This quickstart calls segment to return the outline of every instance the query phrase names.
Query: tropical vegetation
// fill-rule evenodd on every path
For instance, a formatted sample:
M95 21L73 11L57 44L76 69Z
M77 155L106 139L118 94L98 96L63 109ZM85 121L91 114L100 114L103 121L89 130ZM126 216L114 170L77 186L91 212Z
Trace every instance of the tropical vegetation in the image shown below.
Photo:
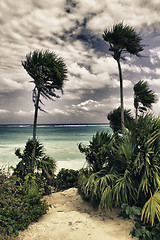
M65 79L66 81L67 75L67 69L63 59L59 57L54 53L47 50L46 51L40 50L36 50L26 55L26 60L22 61L22 65L27 72L31 77L35 86L33 90L33 101L35 109L34 117L33 132L33 150L32 154L31 163L32 168L31 168L33 175L34 173L34 165L36 137L36 130L38 114L38 110L40 110L45 111L40 107L39 103L43 104L40 98L41 96L45 98L46 99L53 100L53 98L59 98L59 97L56 92L56 90L61 90L59 91L63 92L63 87Z
M25 176L24 180L22 182L21 178L14 175L9 175L3 170L5 169L0 169L0 227L1 239L4 240L15 239L15 236L18 235L19 231L27 228L29 224L35 221L38 221L41 216L45 214L48 210L50 206L43 200L41 200L44 190L42 187L42 181L41 184L41 188L38 183L36 177L29 174Z
M36 141L35 158L33 167L31 161L32 157L33 145L33 140L29 139L26 144L25 148L24 148L23 153L21 153L20 148L16 149L15 153L18 158L21 159L13 171L13 175L21 179L22 183L25 180L26 176L32 175L33 168L34 166L35 177L35 179L41 186L45 191L45 193L49 193L50 191L49 185L52 185L54 181L55 174L56 168L56 161L48 156L49 155L46 155L44 146L37 139Z
M34 168L34 172L39 173L43 174L41 175L48 179L52 177L53 176L56 169L56 164L55 160L46 155L44 146L37 140L36 141L35 155ZM15 153L18 158L21 159L14 170L14 173L12 174L16 175L22 179L29 173L32 173L32 168L31 161L33 146L33 140L30 140L30 138L27 142L22 154L19 148L15 150Z
M119 135L118 138L113 135L105 134L108 138L105 142L103 141L104 133L99 133L95 135L89 145L80 150L85 152L88 165L87 169L81 171L79 182L79 191L85 199L87 199L96 207L104 209L111 209L114 207L121 207L123 203L131 207L133 206L141 208L140 224L145 224L151 228L157 226L160 220L160 164L159 160L160 154L160 119L150 114L146 114L145 116L140 116L135 124L135 127L128 131L123 135ZM92 156L96 156L94 159L94 167L101 163L101 169L93 167ZM100 153L102 153L104 157L102 162Z
M97 132L95 136L94 135L91 141L90 141L88 146L84 146L81 142L78 146L79 149L81 153L84 153L89 167L91 168L93 172L97 172L104 168L109 164L107 160L108 159L108 154L110 154L110 151L109 146L112 146L113 140L112 135L107 132ZM108 150L109 148L109 152Z
M121 109L120 107L116 109L114 109L110 112L107 114L107 118L109 121L110 126L115 134L120 133L122 132L121 119ZM125 127L126 128L130 130L131 130L132 127L134 127L134 121L135 121L131 113L131 110L129 109L124 109L124 113Z
M135 84L133 89L134 91L134 103L136 119L137 120L139 113L138 115L138 111L144 114L147 110L148 109L152 109L152 104L157 102L157 98L153 90L150 89L148 83L146 81L140 80L139 82Z
M78 178L79 172L78 170L68 169L62 168L57 174L55 177L54 186L56 191L65 190L73 187L77 187L78 185Z
M109 49L113 54L114 59L117 61L119 73L120 87L120 92L121 106L120 104L121 110L121 127L124 134L125 129L124 116L124 112L123 93L123 82L121 65L120 60L126 59L124 58L124 54L128 53L131 55L140 56L140 52L143 51L143 47L141 43L141 35L137 34L133 27L131 27L128 25L123 25L123 21L113 26L114 27L110 30L106 29L103 34L103 38L108 44L109 42Z

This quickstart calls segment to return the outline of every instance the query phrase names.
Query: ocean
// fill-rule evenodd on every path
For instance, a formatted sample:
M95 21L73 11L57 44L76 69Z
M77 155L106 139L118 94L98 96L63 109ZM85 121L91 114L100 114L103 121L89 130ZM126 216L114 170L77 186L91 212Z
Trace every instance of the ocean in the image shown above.
M49 125L37 125L37 136L40 142L42 143L46 150L47 155L55 159L57 163L57 171L62 168L66 168L79 169L85 166L85 155L79 152L77 144L81 143L87 145L92 138L92 136L96 134L96 132L105 131L111 132L109 125L105 124L87 124L65 125L60 125L53 124ZM5 167L11 166L15 167L19 161L18 157L14 153L16 148L20 148L22 152L27 141L27 140L32 138L32 125L0 125L0 166L7 166Z

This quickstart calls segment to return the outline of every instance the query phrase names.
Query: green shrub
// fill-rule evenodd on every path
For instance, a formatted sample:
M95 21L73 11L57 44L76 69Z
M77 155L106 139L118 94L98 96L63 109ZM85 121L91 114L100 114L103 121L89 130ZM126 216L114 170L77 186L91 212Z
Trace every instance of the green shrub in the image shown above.
M111 135L107 132L97 132L95 136L93 136L91 141L90 141L88 146L85 146L80 143L78 146L80 152L85 154L86 160L88 164L89 168L90 168L94 171L92 172L97 172L101 170L103 168L110 168L111 166L111 161L110 163L111 158L113 142L113 139Z
M121 107L120 107L116 109L115 109L108 114L107 117L107 118L109 121L110 126L115 134L122 133L121 122ZM134 124L134 120L131 113L131 110L125 109L124 108L124 113L125 127L130 130L133 128Z
M140 219L142 213L142 209L140 207L134 206L131 207L127 204L123 203L121 207L122 210L121 215L126 218L127 217L131 219L132 220L136 220L137 218Z
M131 207L126 204L122 204L121 209L122 207L122 211L121 215L124 217L127 217L135 221L135 224L133 230L129 233L133 236L131 237L137 237L138 239L147 240L159 240L160 238L160 223L156 224L154 225L156 226L152 226L141 221L142 208L134 206Z
M42 215L46 213L49 208L48 204L40 199L41 193L36 185L32 185L32 183L35 183L33 178L30 182L28 177L22 186L20 179L13 177L7 178L2 182L0 182L0 232L2 233L3 239L10 239L7 235L11 236L14 235L18 235L19 230L23 230L28 227L31 222L37 221Z
M54 175L54 173L56 169L56 164L55 160L46 155L45 150L42 144L37 140L36 143L36 149L34 163L34 173L39 172L37 173L42 173L40 174L49 181ZM20 151L20 149L16 149L15 153L21 160L17 165L15 169L13 174L22 179L26 178L25 177L28 173L32 173L31 161L33 145L33 140L31 139L29 139L26 144L25 148L24 149L22 154Z
M130 233L132 236L133 237L137 237L138 239L145 240L159 240L160 238L160 223L157 224L153 227L149 226L151 225L143 224L143 223L139 221L140 222L136 222L133 229Z
M77 187L78 179L78 171L71 169L66 169L62 168L58 173L56 177L55 185L57 190L60 191L58 190L63 190L74 187Z
M26 181L30 181L32 176L34 178L35 182L38 186L39 190L42 189L44 194L50 194L51 192L51 185L53 185L55 176L56 164L55 160L49 157L45 154L45 150L42 144L37 141L36 142L36 154L34 162L34 176L33 176L31 164L31 159L33 146L33 142L32 140L28 140L24 149L23 153L20 152L20 149L16 149L15 154L21 159L20 161L15 168L13 174L17 177L21 179L21 183L23 184L24 180L25 182L28 177L28 180Z

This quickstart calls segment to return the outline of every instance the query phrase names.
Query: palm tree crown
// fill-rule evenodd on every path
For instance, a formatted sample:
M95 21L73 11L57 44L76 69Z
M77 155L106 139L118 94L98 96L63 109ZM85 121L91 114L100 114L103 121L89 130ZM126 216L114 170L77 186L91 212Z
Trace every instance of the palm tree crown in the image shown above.
M51 99L54 97L58 97L58 96L55 92L56 89L62 91L63 85L67 75L67 69L65 64L62 58L59 57L54 53L47 50L45 51L35 50L34 52L30 52L30 53L26 55L26 60L21 62L23 63L22 64L25 69L32 78L35 85L35 87L33 91L33 99L34 103L35 103L37 92L39 91L41 96L42 96L47 99Z
M135 84L133 90L134 88L134 105L136 113L136 120L138 116L138 109L141 112L143 112L147 110L147 108L152 109L152 104L157 102L157 98L154 92L150 89L149 88L148 83L146 81L140 80L139 82ZM139 105L142 104L142 106Z
M127 52L133 55L140 56L139 53L139 52L143 51L143 48L141 44L140 45L141 40L142 40L140 35L138 35L132 27L128 26L129 25L124 26L123 23L120 23L113 26L113 29L109 30L105 30L103 35L103 39L110 44L109 52L110 51L112 51L115 59L118 60L121 58L121 54Z

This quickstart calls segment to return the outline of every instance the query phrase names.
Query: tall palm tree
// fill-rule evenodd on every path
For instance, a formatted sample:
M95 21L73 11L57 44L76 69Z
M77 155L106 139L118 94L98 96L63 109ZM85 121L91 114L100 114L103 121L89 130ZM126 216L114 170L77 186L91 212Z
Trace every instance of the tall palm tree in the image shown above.
M22 65L29 75L33 78L32 82L36 85L35 86L33 90L33 101L35 109L34 117L33 132L33 142L32 161L31 159L32 165L32 169L34 173L34 162L35 154L36 134L36 130L38 114L38 110L42 110L40 106L39 107L39 103L43 103L42 102L40 98L41 96L45 98L46 99L53 100L54 97L59 98L55 91L60 89L62 93L63 91L64 80L66 80L67 74L67 69L65 64L62 58L59 57L54 53L47 50L46 51L40 50L36 50L26 55L26 60L22 61Z
M141 44L141 36L135 32L134 28L133 28L127 25L125 27L122 22L113 26L113 29L109 30L105 30L103 34L103 38L110 46L109 51L113 52L113 56L116 61L117 61L119 73L120 85L120 89L121 109L121 121L122 129L123 133L125 129L124 120L124 113L123 94L123 87L122 70L121 68L120 59L124 59L124 57L122 57L123 54L128 52L132 55L140 56L139 54L143 49L143 48Z
M152 104L157 102L157 98L155 94L149 87L148 83L146 81L140 80L139 82L135 84L133 90L134 88L134 103L136 119L137 121L138 115L138 109L141 112L147 111L147 108L152 109ZM142 105L142 106L140 105L141 103Z

